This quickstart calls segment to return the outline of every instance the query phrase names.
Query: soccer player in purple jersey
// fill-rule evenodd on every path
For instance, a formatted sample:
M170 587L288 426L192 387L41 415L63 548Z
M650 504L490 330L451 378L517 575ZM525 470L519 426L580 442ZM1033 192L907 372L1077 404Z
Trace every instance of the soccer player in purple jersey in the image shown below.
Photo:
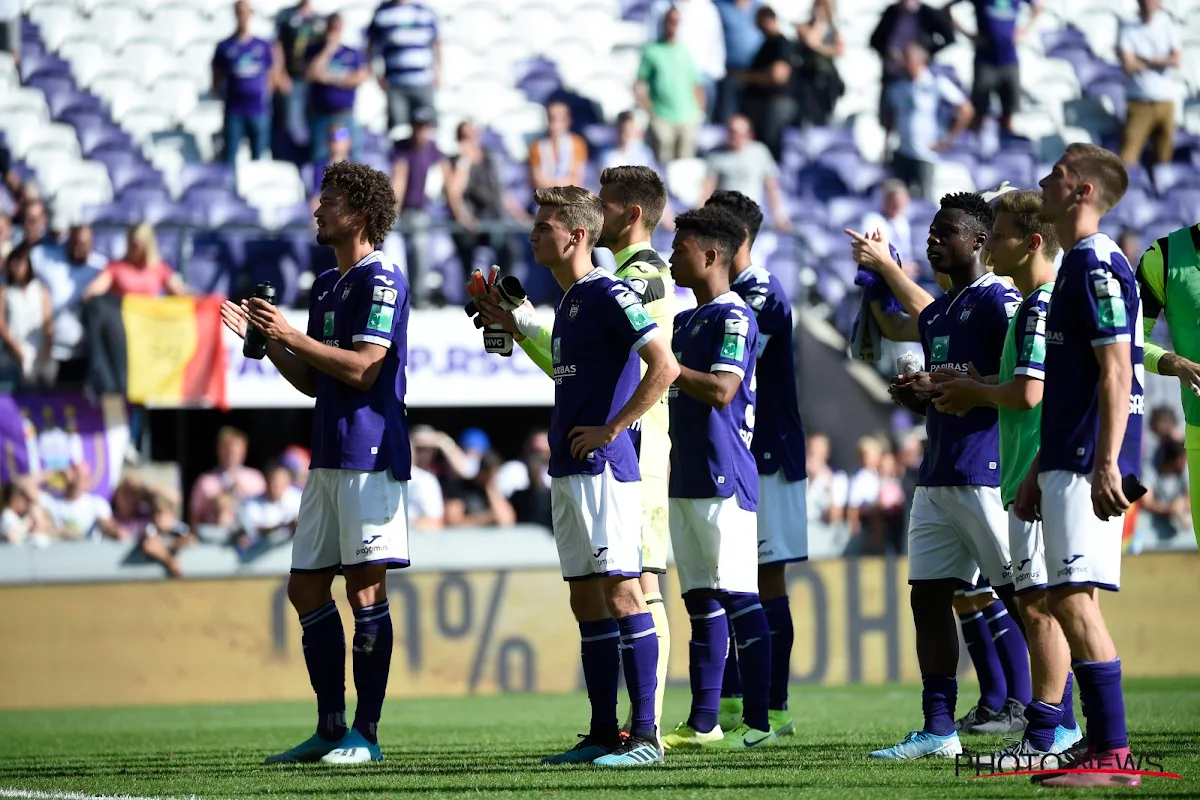
M307 332L294 329L278 308L260 299L222 305L223 322L241 337L252 324L268 338L267 355L287 380L301 392L316 399L313 419L311 469L304 491L293 546L288 595L300 618L304 657L318 705L318 725L313 737L287 751L267 758L266 763L322 762L343 764L383 760L376 732L386 691L393 640L385 582L387 569L408 566L406 499L411 460L405 405L409 292L403 273L376 248L395 221L395 196L388 176L365 165L342 162L325 167L317 218L317 241L334 249L338 266L319 275L311 288ZM345 645L342 621L331 594L332 578L342 571L355 623L352 661L358 707L351 728L345 724Z
M689 666L692 700L689 717L663 738L665 747L714 747L742 749L776 743L768 718L772 635L758 593L757 519L758 477L751 448L755 424L755 371L758 329L751 309L730 286L730 264L748 234L742 222L720 207L704 207L678 216L671 265L677 284L693 290L699 306L676 315L672 343L681 372L670 393L672 451L669 487L669 523L680 587L690 619ZM718 720L719 697L732 624L745 689L742 723L724 732Z
M544 759L545 764L593 763L599 766L647 766L663 761L654 717L658 642L639 582L642 569L642 495L638 457L628 427L659 401L679 372L666 337L644 309L641 298L629 285L591 264L591 255L604 223L603 205L597 194L575 186L538 189L533 196L539 208L530 237L535 261L549 269L564 292L553 322L550 351L556 388L550 426L550 464L553 529L564 579L570 583L571 606L580 627L584 676L592 709L590 730L573 749ZM617 716L618 675L622 664L632 706L629 737L620 739ZM640 378L639 357L647 367Z
M758 588L770 628L771 644L771 672L769 714L772 731L778 736L794 735L795 724L787 705L794 632L785 576L786 564L808 559L806 489L807 485L805 436L799 413L793 351L793 327L791 305L778 279L766 270L751 264L751 249L763 220L762 209L751 199L738 191L716 191L705 204L726 210L742 224L747 233L731 264L731 289L743 298L755 318L759 330L756 370L756 425L751 449L758 469ZM742 715L741 684L735 642L730 649L723 680L720 725L729 731L737 726Z
M910 514L909 578L919 666L923 677L922 704L925 724L895 746L871 752L873 758L896 759L957 755L962 749L953 717L957 695L958 637L953 608L955 588L975 586L982 569L1007 607L1014 601L1005 509L1000 494L998 419L994 408L976 408L961 417L939 411L931 402L937 391L930 372L898 377L892 383L893 396L910 410L925 416L929 440ZM921 341L928 369L949 368L966 375L971 365L983 374L996 374L1010 320L1022 302L1019 294L985 269L984 247L993 226L993 211L984 198L974 192L946 195L929 229L927 255L933 270L949 277L950 290L934 300L894 265L885 244L852 232L856 259L878 269L912 317L899 320L872 308L885 336L897 341Z
M1098 589L1119 591L1123 518L1138 483L1143 425L1143 333L1140 296L1134 271L1116 243L1098 230L1101 217L1118 204L1129 184L1126 168L1118 156L1092 144L1072 144L1040 183L1043 193L1042 218L1053 223L1066 252L1052 291L1046 324L1046 353L1040 452L1017 493L1017 512L1029 522L1040 517L1044 533L1048 606L1066 636L1087 724L1088 748L1076 767L1128 769L1129 753L1119 657L1100 610ZM1109 773L1074 772L1043 780L1043 786L1138 786L1138 777Z

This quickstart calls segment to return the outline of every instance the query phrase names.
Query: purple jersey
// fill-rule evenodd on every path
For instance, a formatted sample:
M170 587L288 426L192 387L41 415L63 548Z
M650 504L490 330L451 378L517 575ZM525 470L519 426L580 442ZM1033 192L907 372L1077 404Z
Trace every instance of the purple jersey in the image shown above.
M254 116L268 112L268 78L273 62L271 45L266 40L252 37L241 41L236 35L218 43L214 53L212 68L224 76L223 96L227 114Z
M945 294L937 298L920 313L918 324L928 370L949 367L967 375L969 362L984 376L999 373L1002 352L1010 321L1022 303L1022 297L1017 291L991 273L987 273L955 295ZM975 408L962 417L941 412L930 403L926 406L927 445L918 476L918 485L929 487L970 485L1000 486L998 411L990 407Z
M559 304L552 330L551 355L556 388L549 433L550 452L549 475L556 478L574 474L597 475L608 465L615 479L622 482L641 480L637 454L628 430L622 430L614 441L594 451L588 459L572 458L570 431L577 426L601 426L607 424L631 398L640 380L639 348L660 332L631 287L600 268L593 269L569 288Z
M782 469L785 479L790 482L806 479L806 454L805 437L798 408L797 385L793 356L793 327L791 306L779 280L763 268L751 266L736 278L731 288L741 296L753 313L758 327L756 378L756 424L753 437L752 450L759 475L772 475Z
M331 84L315 82L310 87L309 103L313 114L322 116L342 114L352 111L355 103L356 89L342 87ZM338 47L329 60L328 71L331 77L340 78L347 78L357 73L365 63L363 54L358 50L343 45ZM306 54L306 61L311 62L324 48L324 42L316 42L310 46Z
M406 392L407 334L410 306L408 286L403 275L386 256L375 250L341 276L336 268L318 275L311 289L307 335L329 346L351 350L357 342L367 342L388 348L378 375L371 388L362 392L322 372L316 370L316 403L313 419L311 467L369 472L389 470L397 480L410 480L411 452L404 401Z
M1139 475L1144 406L1143 333L1141 321L1141 302L1134 271L1116 243L1106 235L1098 233L1081 240L1064 257L1053 290L1047 320L1046 374L1042 410L1042 436L1039 471L1063 470L1089 475L1094 469L1095 448L1099 430L1099 365L1093 350L1097 347L1123 342L1130 343L1133 371L1128 420L1117 463L1122 475Z
M703 373L732 372L742 379L732 401L721 410L686 395L676 385L669 389L671 448L671 465L668 496L672 498L691 498L736 497L742 510L755 511L757 507L757 472L751 448L755 424L755 366L759 331L751 310L738 294L731 290L700 307L676 314L672 345L680 365Z

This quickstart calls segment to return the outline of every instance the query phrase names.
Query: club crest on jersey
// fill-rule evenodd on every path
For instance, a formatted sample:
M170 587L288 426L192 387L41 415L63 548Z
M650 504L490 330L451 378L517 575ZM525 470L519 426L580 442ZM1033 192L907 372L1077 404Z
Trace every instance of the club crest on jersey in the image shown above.
M960 315L959 320L961 322L967 321L971 314L973 310L973 305L965 305Z
M341 300L344 301L347 299L353 288L353 283L347 283L344 288L341 295Z
M573 301L569 308L568 315L568 319L575 319L580 309L580 303L577 301Z

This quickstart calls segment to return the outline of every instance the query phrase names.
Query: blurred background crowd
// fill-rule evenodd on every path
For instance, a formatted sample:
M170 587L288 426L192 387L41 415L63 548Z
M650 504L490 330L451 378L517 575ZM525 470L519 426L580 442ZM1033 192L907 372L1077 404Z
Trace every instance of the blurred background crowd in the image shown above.
M1095 0L1083 14L1073 0L958 0L936 6L915 0L591 0L284 2L280 0L26 0L0 4L0 393L81 392L92 399L124 395L129 377L120 302L127 296L242 296L263 279L277 284L284 305L304 308L313 276L333 263L313 241L311 214L324 164L347 158L391 173L400 215L383 247L408 273L415 308L461 303L463 279L473 267L494 263L521 276L537 303L553 303L559 290L529 259L527 237L532 189L568 183L598 188L599 169L618 164L655 165L667 179L672 213L697 206L715 189L737 189L760 201L768 218L753 257L779 277L795 306L845 336L861 303L843 227L883 231L915 278L933 286L921 239L943 192L1034 184L1070 141L1094 141L1122 154L1131 171L1131 192L1104 224L1134 262L1153 239L1200 217L1200 0ZM183 474L204 473L189 487L141 478L137 463L146 411L130 409L131 467L109 497L93 492L86 466L6 484L0 541L29 543L93 537L138 541L141 553L178 575L177 551L195 541L224 542L248 559L289 537L308 460L298 443L247 466L245 434L222 427L211 462L212 439L195 443ZM417 425L411 514L421 530L549 522L545 431L497 448L480 427ZM903 552L908 501L923 448L921 425L900 411L890 426L862 437L822 424L809 432L809 510L832 552ZM1148 494L1131 548L1183 540L1188 500L1177 398L1169 385L1156 395L1146 453ZM670 212L654 242L669 251Z

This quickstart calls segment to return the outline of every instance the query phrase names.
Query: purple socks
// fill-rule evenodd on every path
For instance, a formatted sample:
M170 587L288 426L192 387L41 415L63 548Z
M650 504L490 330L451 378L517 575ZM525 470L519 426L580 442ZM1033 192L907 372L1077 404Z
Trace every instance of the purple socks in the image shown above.
M923 679L922 708L925 722L924 730L935 735L946 736L955 732L953 715L955 710L957 691L957 681L954 675L948 676L931 676Z
M772 651L771 633L765 612L757 594L727 598L725 605L730 624L734 631L739 669L743 684L743 722L755 730L770 731L768 712L771 685Z
M1101 752L1123 748L1128 746L1123 695L1121 684L1121 667L1119 658L1109 662L1073 661L1073 669L1078 683L1087 722L1087 731L1090 743L1094 751Z
M685 606L689 614L691 626L691 639L689 643L689 673L692 702L690 714L687 723L694 730L702 733L709 732L717 725L722 676L724 671L726 651L730 644L729 627L726 613L717 598L696 596L689 593L684 596Z
M743 690L737 658L736 643L731 630L728 643L728 653L725 663L721 692L721 698L741 698Z
M315 610L299 617L302 628L302 648L312 687L317 696L318 718L317 732L328 741L339 741L346 733L345 712L345 643L342 623L334 601L329 602Z
M631 701L631 735L654 740L655 732L655 697L657 681L656 674L659 646L652 615L645 611L617 621L619 630L625 681Z
M377 742L377 727L386 693L393 647L393 630L388 600L384 599L379 603L354 610L355 627L352 662L357 701L353 727L372 743Z
M1028 705L1032 700L1032 688L1027 643L1016 620L1011 616L1002 601L997 600L990 605L984 611L1007 686L1007 697L1018 701L1023 705Z
M788 683L790 679L790 662L794 640L793 623L788 596L784 595L763 601L763 606L769 627L771 640L771 660L769 710L787 710L788 690Z
M995 711L1002 709L1007 695L1007 683L988 624L983 612L974 612L959 616L963 637L972 660L980 687L979 706Z
M607 741L615 740L618 732L617 703L621 632L616 621L610 618L598 621L579 623L581 638L581 656L585 682L591 707L590 734ZM650 703L653 709L653 697Z

